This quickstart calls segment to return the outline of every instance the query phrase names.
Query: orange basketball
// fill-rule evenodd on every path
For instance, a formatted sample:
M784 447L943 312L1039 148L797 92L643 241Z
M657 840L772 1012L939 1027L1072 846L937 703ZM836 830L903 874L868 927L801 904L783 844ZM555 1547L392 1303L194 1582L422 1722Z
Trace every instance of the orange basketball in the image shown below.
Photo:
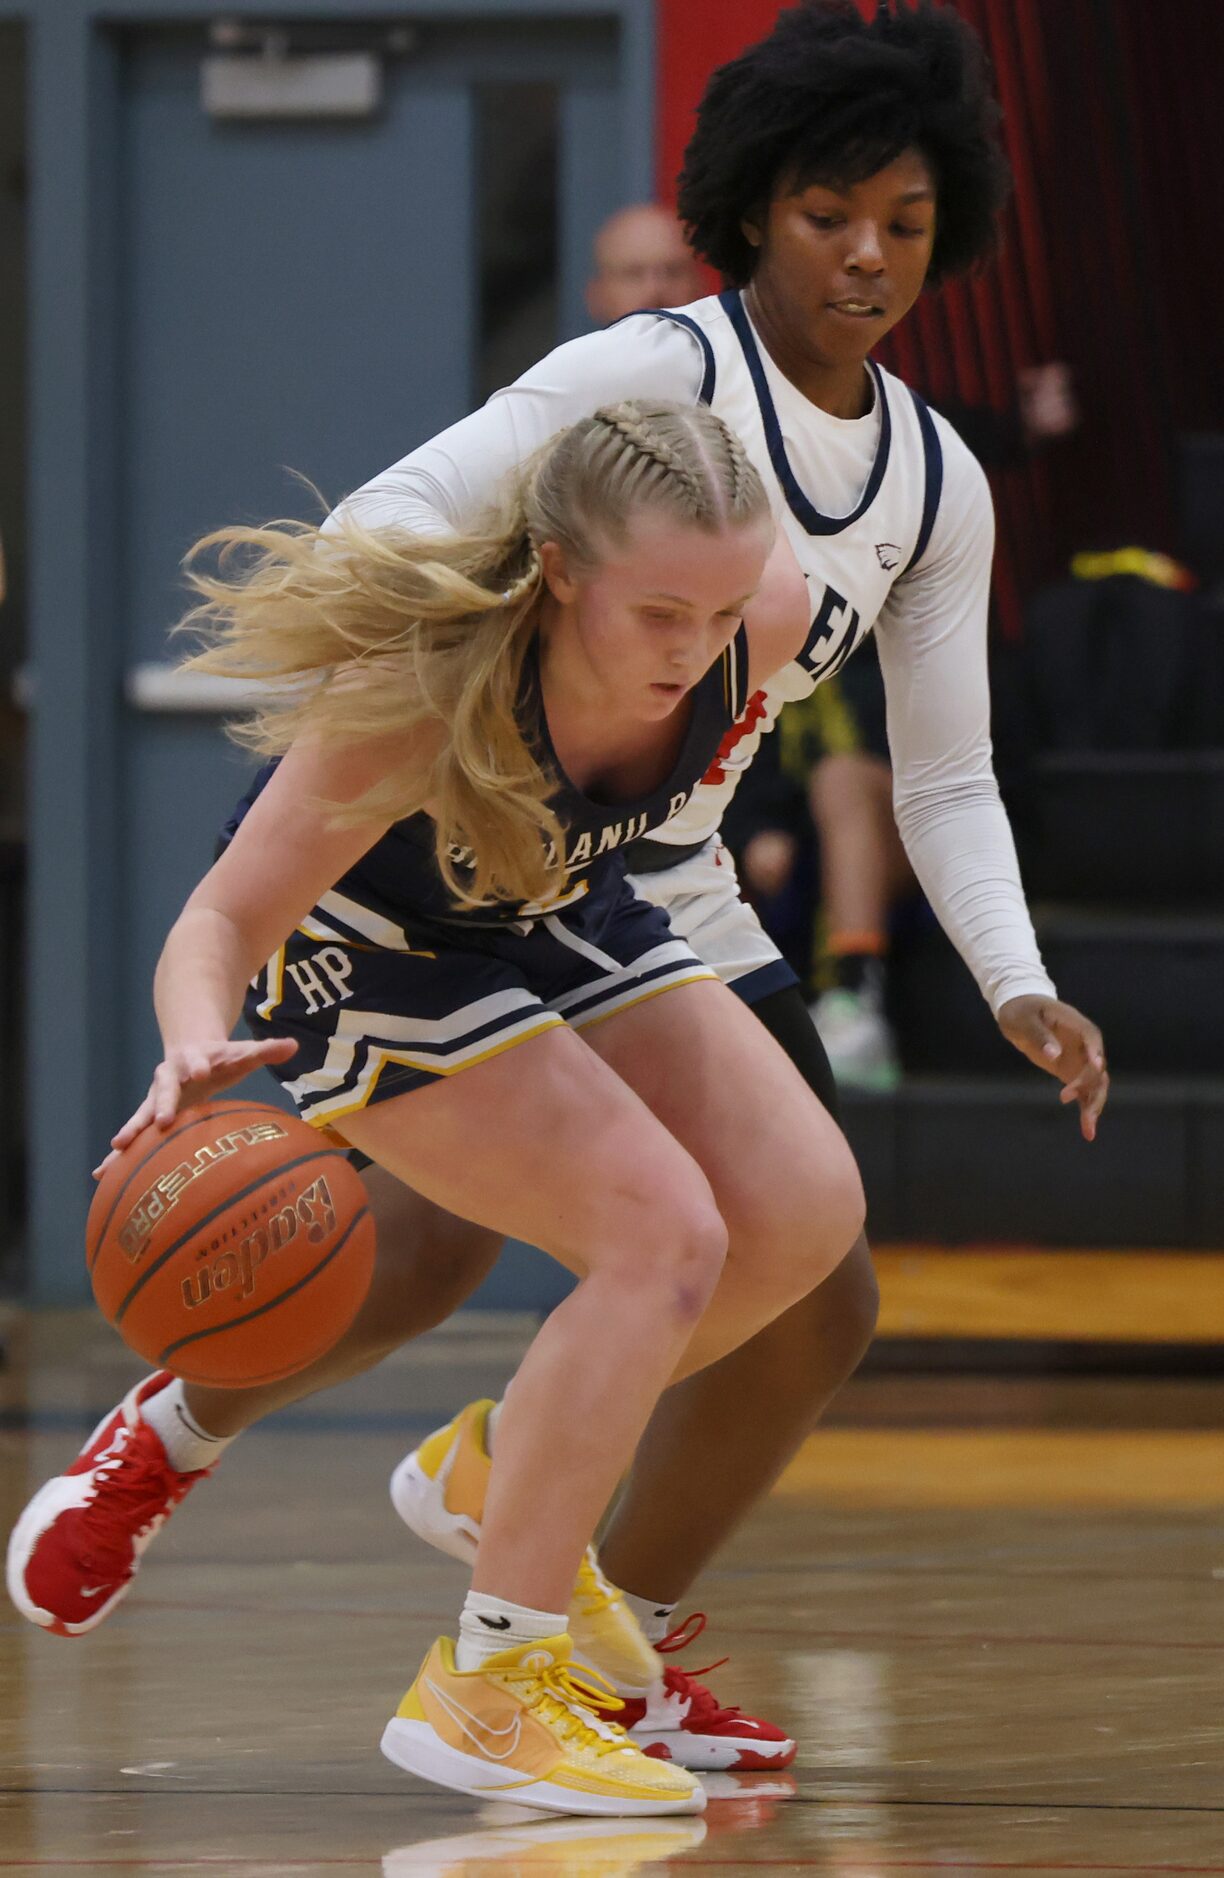
M375 1236L364 1183L343 1154L298 1118L264 1104L222 1098L181 1112L166 1131L151 1125L112 1163L98 1184L87 1223L87 1263L98 1306L132 1349L150 1362L192 1382L222 1387L252 1386L289 1376L323 1355L349 1327L367 1293L373 1269Z

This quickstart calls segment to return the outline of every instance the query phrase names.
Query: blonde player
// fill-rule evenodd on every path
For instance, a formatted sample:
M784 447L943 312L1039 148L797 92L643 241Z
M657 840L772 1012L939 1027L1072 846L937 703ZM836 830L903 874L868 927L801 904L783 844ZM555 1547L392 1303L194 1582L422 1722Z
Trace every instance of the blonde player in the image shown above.
M444 541L401 531L230 530L214 540L254 555L247 571L197 577L216 644L206 667L291 682L252 733L272 753L165 944L154 985L164 1053L145 1101L114 1139L120 1149L152 1122L169 1128L189 1083L237 1081L255 1054L269 1062L306 1120L339 1135L434 1203L543 1246L581 1280L527 1350L500 1421L498 1459L457 1639L439 1639L384 1734L384 1751L401 1767L459 1791L576 1813L690 1813L705 1804L698 1781L590 1712L613 1693L573 1670L565 1610L584 1550L665 1384L717 1359L795 1301L840 1260L862 1225L862 1190L842 1136L765 1031L626 880L622 848L680 815L751 691L792 654L807 632L802 579L774 528L762 482L735 436L709 411L623 402L573 424L541 455L520 495L476 532ZM241 1009L256 1041L236 1049L229 1037ZM321 947L337 997L319 996Z

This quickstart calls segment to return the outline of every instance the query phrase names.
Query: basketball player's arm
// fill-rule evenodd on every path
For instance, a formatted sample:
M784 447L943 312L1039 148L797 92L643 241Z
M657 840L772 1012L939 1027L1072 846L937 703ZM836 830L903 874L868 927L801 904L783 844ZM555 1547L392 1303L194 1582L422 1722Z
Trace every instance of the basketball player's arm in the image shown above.
M1091 1141L1109 1087L1100 1030L1059 998L1045 971L1025 901L1012 834L993 773L987 659L987 622L994 519L988 486L980 466L948 426L941 424L946 482L929 550L912 573L897 581L876 629L886 690L897 822L909 859L934 911L979 984L1005 1036L1031 1061L1063 1082L1062 1100L1079 1104L1082 1133Z
M206 1099L263 1064L287 1061L297 1047L291 1040L230 1041L247 985L315 903L386 832L387 820L338 823L331 805L355 801L386 772L389 753L384 743L338 753L324 753L303 738L289 750L242 821L229 845L193 892L167 938L155 972L154 997L164 1050L143 1103L112 1139L112 1150L122 1150L151 1120L166 1128L184 1103Z
M522 466L559 431L602 406L628 398L662 399L696 405L705 368L699 343L684 329L650 316L634 316L609 329L584 336L559 347L510 386L494 394L484 406L401 459L345 499L336 513L348 512L365 527L400 526L428 536L461 532L483 517L511 473Z

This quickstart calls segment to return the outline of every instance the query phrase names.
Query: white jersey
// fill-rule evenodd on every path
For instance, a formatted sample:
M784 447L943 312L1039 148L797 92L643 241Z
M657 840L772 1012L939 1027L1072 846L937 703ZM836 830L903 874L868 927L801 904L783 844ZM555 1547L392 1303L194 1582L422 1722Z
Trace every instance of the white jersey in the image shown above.
M706 402L743 437L809 582L813 624L803 652L751 700L693 801L666 829L667 841L689 847L715 830L736 785L785 701L801 698L840 667L869 631L876 631L885 685L897 824L919 883L994 1011L1023 992L1053 997L1025 905L1014 845L991 765L986 640L994 518L983 470L951 427L890 374L870 366L875 395L871 411L860 419L840 420L814 405L781 373L755 335L739 293L726 293L661 313L641 313L560 347L481 408L374 478L344 504L366 527L400 526L425 535L462 531L484 514L505 478L561 429L604 404L627 398Z
M785 531L808 585L812 624L801 654L754 694L704 781L683 812L651 838L675 846L705 841L718 829L740 779L786 704L807 697L817 684L837 672L875 626L897 582L912 572L928 549L942 493L943 447L930 410L899 380L873 363L869 368L875 394L872 409L860 420L839 420L819 411L779 374L757 340L739 292L728 292L666 317L689 330L701 345L705 367L700 395L739 436L764 479L777 523ZM805 489L819 486L820 453L829 446L820 421L849 436L861 483L854 506L824 514ZM784 421L797 414L798 426Z

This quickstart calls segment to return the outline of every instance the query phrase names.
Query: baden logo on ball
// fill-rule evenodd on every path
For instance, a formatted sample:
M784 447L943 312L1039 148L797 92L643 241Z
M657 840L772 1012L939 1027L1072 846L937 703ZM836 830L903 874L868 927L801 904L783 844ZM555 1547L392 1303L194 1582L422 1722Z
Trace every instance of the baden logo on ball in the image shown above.
M277 1253L295 1237L300 1224L312 1245L327 1240L335 1225L335 1214L326 1178L320 1175L296 1200L273 1213L269 1219L244 1236L236 1250L223 1251L208 1264L202 1263L182 1281L183 1298L187 1309L195 1309L213 1294L237 1284L243 1297L252 1296L258 1281L258 1274L270 1252ZM208 1252L199 1252L197 1258L205 1259Z

